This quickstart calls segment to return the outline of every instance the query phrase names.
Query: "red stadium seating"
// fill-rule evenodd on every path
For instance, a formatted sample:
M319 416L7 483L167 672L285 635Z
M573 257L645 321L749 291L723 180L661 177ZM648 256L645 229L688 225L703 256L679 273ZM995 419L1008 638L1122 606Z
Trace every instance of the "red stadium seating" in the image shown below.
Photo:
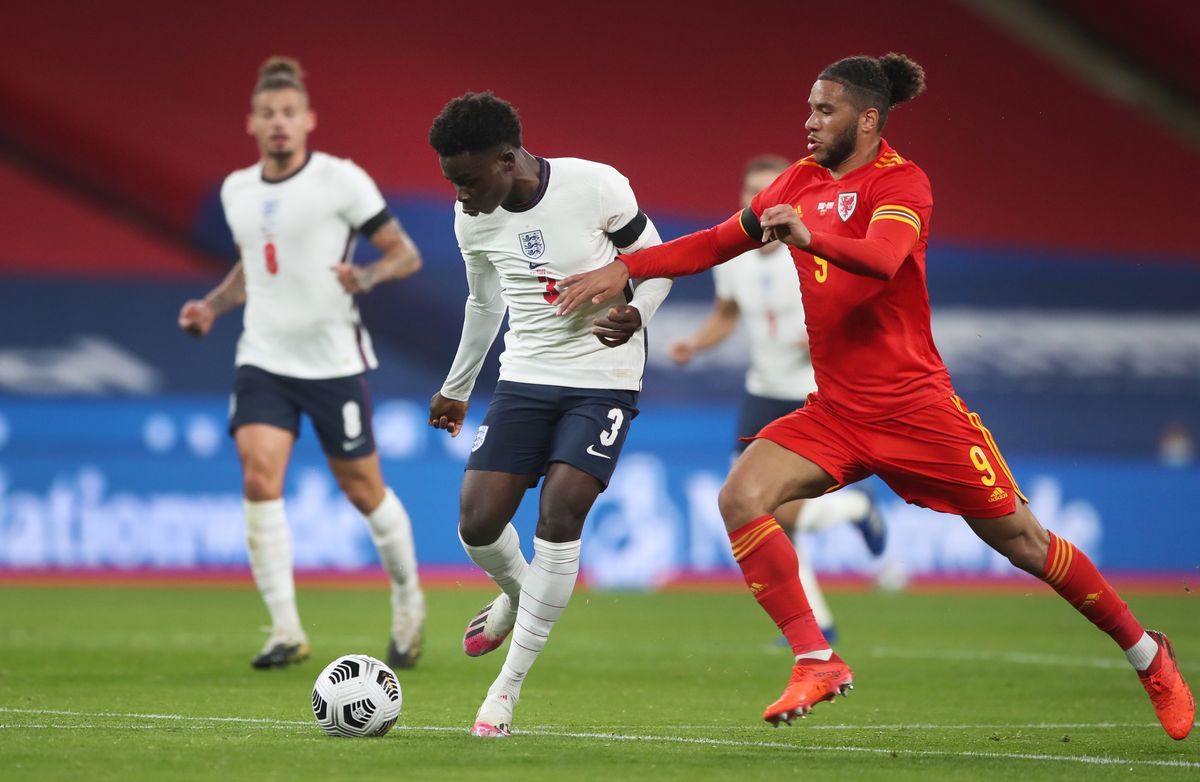
M1200 4L1186 0L1069 0L1054 0L1054 4L1071 17L1075 22L1105 43L1116 47L1119 53L1187 93L1193 101L1200 101L1200 73L1195 64L1195 57L1200 38Z
M24 170L0 162L0 191L4 196L4 209L0 210L0 236L5 237L0 258L0 276L65 276L206 279L213 277L216 269L212 261L189 249L160 239L93 204L67 195Z
M647 211L720 217L734 209L741 164L764 150L803 157L807 91L820 67L846 54L906 51L928 69L929 93L893 113L886 135L899 151L926 167L935 185L934 240L1007 247L1165 254L1200 260L1191 232L1200 155L1145 117L1105 99L951 0L902 4L873 0L844 4L782 3L758 8L699 0L688 4L623 1L569 6L547 0L510 5L466 0L453 6L348 0L335 9L315 0L170 6L151 0L85 7L68 0L46 0L6 10L0 33L0 135L14 147L49 159L186 234L225 172L255 160L255 148L241 129L257 65L269 54L287 53L303 60L320 120L313 146L359 160L390 193L451 198L425 140L429 122L447 99L470 89L492 89L521 108L529 149L544 155L576 155L613 163L630 177Z

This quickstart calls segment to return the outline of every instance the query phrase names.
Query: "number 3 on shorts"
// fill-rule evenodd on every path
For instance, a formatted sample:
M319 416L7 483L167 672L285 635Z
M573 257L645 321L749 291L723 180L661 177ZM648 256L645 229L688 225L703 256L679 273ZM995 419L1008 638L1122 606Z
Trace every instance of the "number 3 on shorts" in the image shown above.
M611 446L616 440L624 418L623 411L619 408L611 408L606 416L613 421L611 428L607 431L600 433L600 441L603 446Z
M982 484L989 487L993 486L996 482L996 474L989 461L986 454L980 446L973 446L969 452L971 460L976 469L985 474L980 479Z

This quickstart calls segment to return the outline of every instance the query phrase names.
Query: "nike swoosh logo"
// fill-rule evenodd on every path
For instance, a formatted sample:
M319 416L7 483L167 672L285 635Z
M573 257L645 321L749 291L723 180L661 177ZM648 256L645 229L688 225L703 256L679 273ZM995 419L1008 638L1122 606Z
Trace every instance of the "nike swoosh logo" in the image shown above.
M539 268L548 264L548 262L542 262L540 263L529 263L528 265L531 270Z
M342 442L344 451L351 451L359 447L364 443L366 438L365 436L356 439Z
M606 459L611 459L611 456L596 451L594 445L589 445L586 452L591 455Z

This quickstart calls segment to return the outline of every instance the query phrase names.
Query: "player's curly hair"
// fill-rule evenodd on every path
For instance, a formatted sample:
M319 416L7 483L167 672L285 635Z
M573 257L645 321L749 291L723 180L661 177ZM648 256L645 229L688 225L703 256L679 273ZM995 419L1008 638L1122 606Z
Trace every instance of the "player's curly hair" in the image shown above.
M265 61L259 70L257 83L252 93L252 98L262 92L270 90L285 89L295 89L307 96L307 91L303 81L304 73L299 61L293 58L278 56L272 56Z
M866 56L854 56L842 59L826 67L817 79L833 81L844 85L859 111L872 107L879 111L879 129L883 128L890 108L916 97L925 90L925 71L920 65L905 55L893 52L876 59Z
M429 142L441 158L450 157L464 152L475 153L486 151L503 144L518 148L522 147L522 130L518 113L512 105L496 96L490 91L480 92L469 92L448 102L433 122L429 132Z

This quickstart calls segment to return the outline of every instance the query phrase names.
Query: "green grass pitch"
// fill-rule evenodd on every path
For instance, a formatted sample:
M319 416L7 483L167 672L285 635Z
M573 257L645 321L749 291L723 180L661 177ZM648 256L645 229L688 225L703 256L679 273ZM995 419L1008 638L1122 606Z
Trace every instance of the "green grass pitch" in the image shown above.
M395 731L379 739L329 739L316 726L309 707L312 681L326 662L343 653L361 652L383 657L388 619L386 591L366 588L301 588L301 611L312 640L313 659L285 671L257 672L247 663L263 640L264 613L256 593L246 588L0 587L0 780L455 780L777 780L785 778L875 780L1200 779L1200 731L1184 742L1172 742L1162 731L1136 678L1110 641L1032 580L1028 592L936 594L835 593L831 596L843 638L838 649L856 671L856 690L790 728L773 729L761 721L761 711L782 689L791 664L788 652L774 644L775 629L749 596L741 592L577 593L526 684L511 740L479 740L466 734L479 702L501 663L503 652L471 660L460 651L461 628L491 593L465 587L430 590L425 656L416 670L399 672L405 705ZM1200 682L1200 605L1194 592L1175 596L1125 595L1144 622L1169 632L1192 683Z

